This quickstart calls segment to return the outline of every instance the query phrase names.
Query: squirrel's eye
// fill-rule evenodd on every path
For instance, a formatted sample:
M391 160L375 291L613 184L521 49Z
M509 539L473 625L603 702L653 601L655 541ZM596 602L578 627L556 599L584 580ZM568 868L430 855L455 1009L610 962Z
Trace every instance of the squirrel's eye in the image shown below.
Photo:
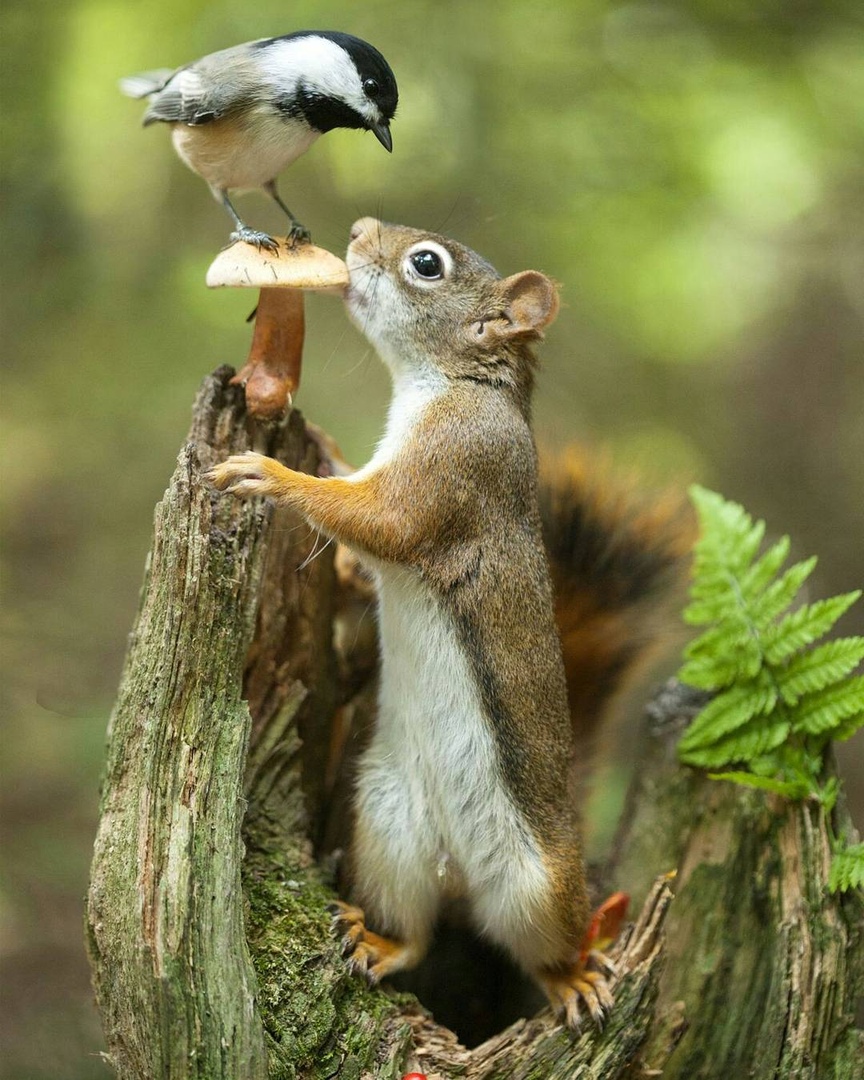
M363 89L367 96L372 96L378 92L379 88L379 83L374 78L367 78L362 82Z
M419 276L428 279L436 279L443 276L443 267L441 258L436 252L429 250L422 250L415 253L410 256L410 261L414 269Z

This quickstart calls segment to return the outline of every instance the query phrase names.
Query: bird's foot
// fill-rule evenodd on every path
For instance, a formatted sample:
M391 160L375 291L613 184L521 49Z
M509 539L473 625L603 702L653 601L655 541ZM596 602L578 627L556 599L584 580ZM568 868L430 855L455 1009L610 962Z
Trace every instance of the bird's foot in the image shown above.
M268 251L274 253L278 252L279 245L275 239L266 233L243 226L231 233L230 238L232 243L240 241L253 245L259 249L263 248Z
M299 244L311 242L311 232L301 224L295 220L292 224L288 234L288 244L290 248L294 248Z

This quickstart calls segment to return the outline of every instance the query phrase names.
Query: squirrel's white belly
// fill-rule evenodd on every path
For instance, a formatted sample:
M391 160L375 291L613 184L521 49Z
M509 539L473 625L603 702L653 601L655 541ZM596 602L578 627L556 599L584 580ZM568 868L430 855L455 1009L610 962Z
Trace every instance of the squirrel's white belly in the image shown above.
M543 906L550 883L536 842L501 780L493 732L483 712L471 666L448 613L413 571L379 564L379 617L383 661L378 719L374 737L360 764L357 841L363 849L361 899L387 924L406 936L420 937L434 919L441 896L456 889L468 897L477 922L494 937L532 918L532 908Z
M214 188L229 190L259 187L271 180L309 149L320 134L301 121L282 118L271 109L248 112L241 121L229 118L195 126L178 123L173 126L172 139L177 153L187 166L200 175Z

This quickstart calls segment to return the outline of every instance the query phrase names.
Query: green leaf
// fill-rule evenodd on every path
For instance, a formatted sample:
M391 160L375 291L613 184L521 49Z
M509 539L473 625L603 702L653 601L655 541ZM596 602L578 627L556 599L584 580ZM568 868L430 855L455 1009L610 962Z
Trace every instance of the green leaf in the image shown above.
M802 606L777 623L765 630L762 640L766 660L773 664L780 663L804 647L813 643L829 631L846 610L861 596L861 590L855 591Z
M758 672L761 659L758 655L740 655L732 653L727 655L722 654L713 658L701 658L685 663L678 673L678 678L683 682L698 688L708 690L722 690L740 679L753 678Z
M860 843L841 850L835 854L830 867L828 883L829 890L833 893L843 892L853 889L864 889L864 843Z
M709 773L709 778L715 780L724 780L748 787L760 789L792 799L799 800L807 797L812 791L811 786L804 781L782 781L769 777L754 775L753 773L737 771L738 772Z
M830 739L835 742L840 742L845 741L858 732L864 725L864 711L856 713L853 713L843 720L839 722L835 728L831 729L830 734Z
M864 657L864 637L851 637L832 641L810 651L799 654L778 675L778 683L783 700L794 705L802 695L814 693L838 682L854 671Z
M745 573L741 585L741 591L746 596L753 596L765 589L774 578L787 558L790 550L790 540L789 536L783 536Z
M763 630L789 607L804 582L816 566L817 560L815 556L795 564L786 571L782 577L766 588L762 594L752 605L752 620L759 630Z
M812 735L829 734L844 721L864 713L864 676L856 676L801 699L793 715L795 730Z
M697 716L679 742L679 757L686 763L714 769L742 762L747 767L722 773L724 779L792 797L814 794L827 798L818 781L823 766L825 745L830 738L848 738L864 721L864 678L852 675L864 658L864 638L844 638L811 648L861 594L855 592L790 609L816 564L816 558L805 559L783 570L790 553L790 538L783 536L759 555L765 533L765 523L753 520L741 506L697 485L690 492L700 520L701 534L694 550L693 579L684 620L704 630L686 649L679 677L691 685L716 692L714 697Z
M694 484L690 489L690 495L698 513L702 534L695 547L697 578L703 576L704 570L717 565L734 572L741 572L749 566L761 544L764 533L764 522L753 523L751 518L739 504L726 500L718 494Z
M724 624L707 631L685 649L684 654L686 661L677 675L680 680L694 686L711 690L720 689L738 680L756 678L762 663L762 654L747 622L740 619L729 620Z
M831 777L825 784L819 793L819 800L826 814L830 814L833 810L836 804L840 789L840 783L837 777Z
M734 618L739 609L739 601L730 587L733 579L727 578L723 587L725 591L706 594L704 599L695 599L696 593L691 590L691 594L694 598L682 612L682 616L689 625L699 626L706 625L728 619Z
M754 718L771 710L777 702L777 690L767 681L760 683L748 683L725 690L716 696L705 706L691 723L679 741L679 749L686 752L711 745Z
M785 741L791 729L790 723L784 719L769 719L758 717L739 730L707 747L683 751L679 742L679 755L686 764L712 769L738 762L749 761L778 747Z

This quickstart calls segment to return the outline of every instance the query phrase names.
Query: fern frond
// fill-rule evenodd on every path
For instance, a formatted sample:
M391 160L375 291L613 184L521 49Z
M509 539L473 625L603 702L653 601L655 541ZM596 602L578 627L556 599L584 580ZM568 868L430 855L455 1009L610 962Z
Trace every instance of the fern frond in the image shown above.
M762 641L766 660L770 663L777 664L787 659L801 649L820 639L861 595L861 589L801 607L765 630Z
M691 588L691 601L682 613L683 620L690 625L700 626L723 621L733 617L741 611L738 599L730 590L730 585L733 579L726 573L718 576L719 584L713 584L700 595L699 589Z
M761 650L749 624L738 612L732 617L707 631L684 649L685 663L679 674L679 678L691 685L704 689L720 689L736 681L756 677L762 664Z
M803 799L810 793L810 785L803 780L795 781L783 781L770 777L755 775L749 772L734 771L721 773L709 773L709 779L732 782L739 785L763 790L793 799Z
M776 689L769 681L751 682L725 690L714 697L691 723L680 739L679 748L686 753L710 745L758 716L768 713L775 706L778 696Z
M832 893L843 892L853 889L864 889L864 843L860 843L841 850L834 855L829 871L828 888Z
M769 585L785 562L789 554L791 544L789 536L784 536L767 550L767 551L743 576L741 586L742 593L746 596L755 596Z
M812 572L817 562L816 556L795 564L786 571L782 577L767 587L762 594L752 604L752 621L760 631L766 628L787 609L796 596L803 583Z
M677 674L680 680L700 689L709 690L723 689L738 681L753 678L758 672L761 665L761 657L750 650L743 650L739 652L732 650L727 653L721 653L713 657L699 657L685 663Z
M691 750L684 750L679 743L679 755L686 764L712 769L740 762L747 762L772 750L784 743L791 729L790 722L773 714L756 717L739 730L707 746Z
M796 730L812 735L833 735L832 729L837 729L842 722L864 713L864 676L856 676L811 695L806 695L798 704L794 717Z
M826 740L847 737L864 722L864 676L852 676L864 657L864 638L843 638L809 650L862 593L858 591L790 609L817 562L813 557L784 568L791 546L786 536L759 552L765 532L764 522L753 520L739 504L728 502L715 493L696 487L691 490L702 530L694 552L694 578L685 619L705 629L687 648L679 677L694 686L717 692L679 740L679 755L685 763L714 769L740 763L741 769L720 774L723 779L791 797L821 796L820 778Z
M697 579L705 578L708 573L720 569L737 576L743 573L749 567L763 540L765 525L760 521L754 523L752 519L740 505L724 499L720 495L698 485L690 487L691 498L697 510L702 527L702 535L695 548L695 575Z
M780 693L786 703L793 705L805 694L812 694L839 682L854 671L864 658L864 637L851 637L831 641L808 652L799 653L777 676Z
M861 729L864 725L864 711L855 713L851 713L846 719L839 722L830 732L830 739L834 742L843 742L849 739Z

